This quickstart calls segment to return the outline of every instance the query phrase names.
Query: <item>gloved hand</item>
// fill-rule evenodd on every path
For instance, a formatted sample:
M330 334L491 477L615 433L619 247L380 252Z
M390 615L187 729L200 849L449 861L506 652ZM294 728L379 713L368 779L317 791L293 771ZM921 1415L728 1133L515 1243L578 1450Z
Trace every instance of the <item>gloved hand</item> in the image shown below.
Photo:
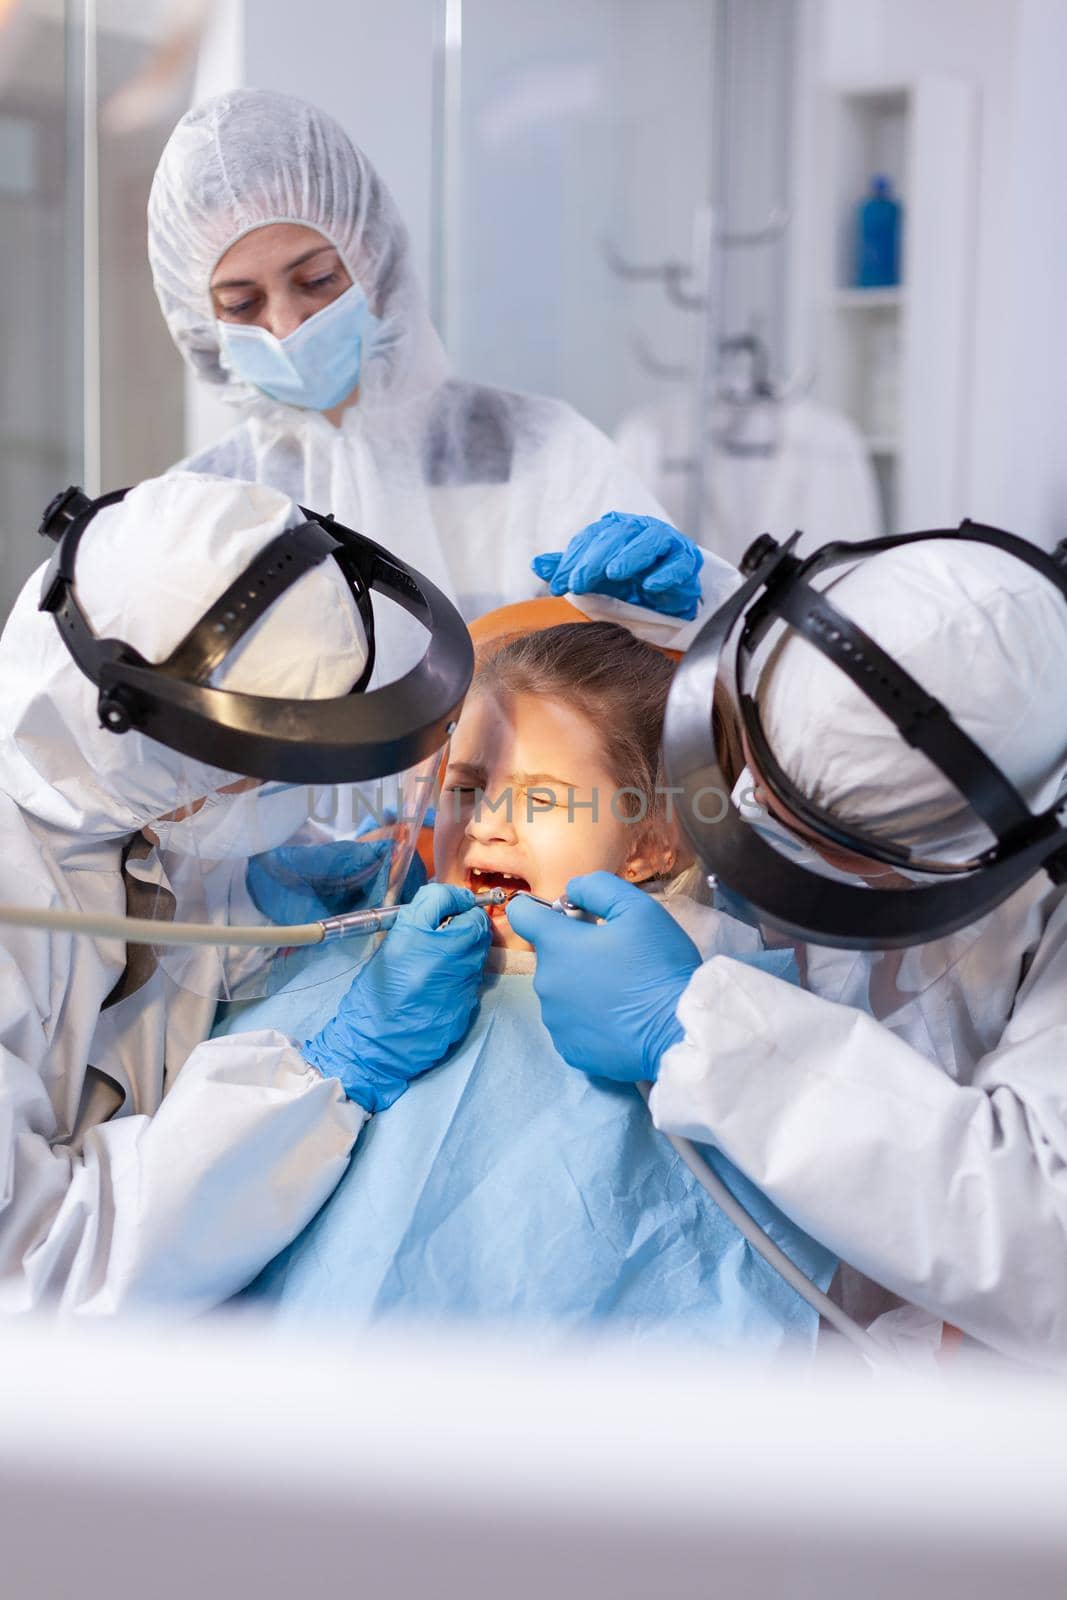
M277 925L300 924L377 905L384 895L394 842L387 838L363 841L358 839L283 846L251 858L246 869L246 886L257 909ZM419 855L415 853L405 879L402 900L410 900L427 877Z
M303 1046L303 1057L325 1075L339 1078L348 1097L372 1113L388 1108L402 1094L411 1080L438 1063L467 1029L478 1000L479 984L491 941L489 919L466 888L433 883L422 888L401 913L368 963L357 973L334 1018ZM453 919L446 928L440 925L448 916Z
M565 552L550 552L534 557L531 564L535 573L549 584L552 595L599 593L690 621L695 616L701 596L699 574L703 564L703 554L692 541L663 521L649 517L611 511L573 537Z
M684 1036L675 1012L682 993L701 960L697 947L671 916L643 891L602 870L572 879L567 886L567 899L606 920L600 926L576 921L518 894L508 903L507 916L514 931L534 945L537 957L534 985L541 1002L543 1021L564 1060L590 1074L625 1081L656 1080L662 1053Z

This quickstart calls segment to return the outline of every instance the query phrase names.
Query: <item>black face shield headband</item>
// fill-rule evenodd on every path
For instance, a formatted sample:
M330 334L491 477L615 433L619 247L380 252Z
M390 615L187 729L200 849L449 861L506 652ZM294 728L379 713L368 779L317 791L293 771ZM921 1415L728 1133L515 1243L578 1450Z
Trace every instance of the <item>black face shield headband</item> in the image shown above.
M152 664L124 640L97 638L79 604L75 578L77 549L96 512L125 498L127 488L90 501L78 488L57 495L46 511L39 530L58 544L43 579L40 609L51 612L74 661L97 689L101 726L121 736L131 728L199 762L247 776L298 784L358 783L413 768L445 744L473 675L473 646L458 611L432 583L383 548L332 520L301 508L306 521L276 536L216 601L164 662ZM367 661L356 683L346 695L328 699L294 700L242 694L210 686L211 675L269 606L307 571L327 559L336 560L358 608L367 638ZM428 631L427 650L413 669L395 683L366 692L374 661L373 591L400 605Z
M691 843L707 869L765 918L795 938L829 946L879 949L922 944L967 926L986 914L1043 867L1054 882L1067 881L1067 830L1056 806L1034 815L1009 780L955 722L948 711L810 583L821 572L902 546L932 539L991 545L1032 566L1067 599L1067 552L1061 544L1053 557L1010 533L966 521L956 530L936 530L849 544L832 542L802 560L793 553L799 534L781 546L767 535L755 542L741 565L747 581L710 619L677 669L665 717L663 754L668 783L679 798L680 818ZM895 726L904 740L936 765L990 830L996 842L986 853L961 865L932 862L840 823L799 792L775 760L764 735L756 701L744 690L746 670L772 627L784 621L838 667ZM712 730L713 690L724 663L731 666L745 735L762 780L783 806L828 844L895 867L939 876L942 881L892 890L839 883L782 856L742 819L729 800L730 785L720 765ZM730 655L730 640L739 627L736 648Z

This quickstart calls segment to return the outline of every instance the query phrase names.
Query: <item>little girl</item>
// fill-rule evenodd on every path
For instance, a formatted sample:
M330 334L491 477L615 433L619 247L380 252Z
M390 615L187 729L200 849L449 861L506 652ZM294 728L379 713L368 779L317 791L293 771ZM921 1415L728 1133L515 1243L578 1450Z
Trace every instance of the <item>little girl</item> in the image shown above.
M665 655L610 623L576 623L528 633L500 645L482 660L450 747L433 836L436 878L478 889L502 887L509 896L524 889L550 901L560 894L571 876L600 867L636 883L664 883L676 873L680 859L679 833L659 778L659 741L673 665ZM494 943L508 949L530 949L512 932L503 906L491 908Z
M816 1316L747 1245L656 1130L633 1087L591 1081L562 1062L544 1029L533 985L534 956L512 931L503 906L493 914L494 942L478 1015L467 1036L440 1065L367 1125L340 1186L300 1238L268 1267L249 1293L287 1317L326 1312L362 1321L381 1316L486 1318L563 1326L609 1323L632 1333L663 1332L774 1349L788 1336L813 1342ZM659 738L673 666L664 655L611 623L575 623L509 639L482 658L450 748L433 837L436 876L446 881L555 898L574 874L605 868L658 894L707 956L721 931L720 915L684 893L684 858L668 795L659 782ZM240 1027L275 1027L300 1039L315 1029L351 976L351 960L332 947L314 955L315 962L338 961L338 979L282 992L243 1014ZM785 1219L716 1152L707 1152L717 1171L787 1253L825 1289L833 1268L832 1258ZM732 924L730 953L737 955L738 926Z

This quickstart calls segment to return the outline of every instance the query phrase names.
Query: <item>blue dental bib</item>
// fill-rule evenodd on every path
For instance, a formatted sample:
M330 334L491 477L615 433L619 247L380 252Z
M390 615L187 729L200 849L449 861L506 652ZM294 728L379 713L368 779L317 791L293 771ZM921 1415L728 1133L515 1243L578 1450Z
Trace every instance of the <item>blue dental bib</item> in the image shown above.
M473 1027L439 1067L415 1081L395 1106L367 1122L339 1187L304 1231L243 1294L286 1321L326 1315L355 1324L388 1317L506 1323L557 1329L604 1328L637 1336L657 1334L772 1352L786 1341L814 1344L817 1314L748 1246L655 1128L635 1087L586 1078L562 1061L542 1023L531 972L490 973ZM215 1031L272 1027L301 1040L327 1020L352 977L350 959L335 946L312 955L325 981L262 1000ZM716 1171L783 1249L824 1289L832 1276L835 1259L780 1213L717 1152L705 1150ZM782 974L791 957L775 951L752 959Z

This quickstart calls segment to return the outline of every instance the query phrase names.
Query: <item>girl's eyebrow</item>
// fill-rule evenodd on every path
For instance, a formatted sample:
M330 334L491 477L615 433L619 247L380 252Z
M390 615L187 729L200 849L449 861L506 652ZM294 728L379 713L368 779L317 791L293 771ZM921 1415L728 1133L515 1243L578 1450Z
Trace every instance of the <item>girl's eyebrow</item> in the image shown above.
M511 782L517 786L522 787L541 785L546 786L553 785L562 789L578 789L583 787L548 773L538 773L516 772L511 774Z
M510 774L510 783L516 787L551 786L564 790L579 790L582 786L548 773L532 773L519 771ZM456 761L449 761L447 770L475 775L484 775L485 768L483 764Z

